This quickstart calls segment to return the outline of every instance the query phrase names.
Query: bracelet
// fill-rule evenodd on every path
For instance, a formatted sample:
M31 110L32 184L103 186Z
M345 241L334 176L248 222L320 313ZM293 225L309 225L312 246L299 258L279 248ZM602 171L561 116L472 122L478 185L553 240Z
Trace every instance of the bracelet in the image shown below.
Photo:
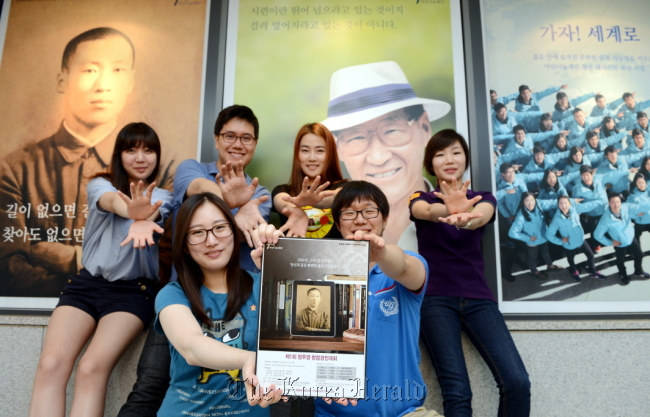
M469 228L471 226L472 222L472 220L470 220L466 225L460 228L457 226L455 226L457 230L465 229L465 230Z

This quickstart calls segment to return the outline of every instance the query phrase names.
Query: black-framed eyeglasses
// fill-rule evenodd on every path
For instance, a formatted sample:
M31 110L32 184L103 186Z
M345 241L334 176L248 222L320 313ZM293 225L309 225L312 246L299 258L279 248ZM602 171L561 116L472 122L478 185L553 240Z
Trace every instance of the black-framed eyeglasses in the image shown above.
M238 138L242 144L247 146L252 144L254 143L256 139L254 136L248 135L238 136L231 133L220 133L219 135L223 137L223 141L226 143L230 144L234 143Z
M360 212L364 219L372 219L378 217L380 212L379 208L366 208L362 210L344 210L339 213L340 220L355 220L358 216Z
M211 231L213 235L217 238L225 238L231 236L233 233L232 223L220 223L209 229L195 229L188 232L187 236L187 240L189 244L194 245L200 244L206 241L208 236L208 232Z

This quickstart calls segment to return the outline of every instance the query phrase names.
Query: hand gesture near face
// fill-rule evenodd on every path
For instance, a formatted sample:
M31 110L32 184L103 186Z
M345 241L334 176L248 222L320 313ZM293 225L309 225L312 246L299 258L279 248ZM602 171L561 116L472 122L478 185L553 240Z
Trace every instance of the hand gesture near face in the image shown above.
M221 172L216 175L215 179L222 193L223 198L230 208L235 208L240 207L247 203L253 196L258 185L258 177L254 178L250 185L247 184L242 161L233 163L229 161L221 167Z
M282 199L287 202L294 204L297 207L315 206L325 198L334 195L336 191L328 191L324 190L330 185L329 180L319 186L321 177L317 175L310 188L309 183L309 178L307 177L303 178L302 188L300 193L297 197L284 196Z
M136 220L145 220L150 218L163 203L163 201L158 201L152 204L151 201L151 196L155 187L155 182L151 183L147 188L145 193L143 181L139 181L137 186L133 183L130 184L130 190L131 198L118 190L117 192L120 198L125 202L129 218Z
M453 177L451 187L443 180L440 185L441 192L434 192L435 196L443 200L449 214L465 213L469 211L476 203L482 199L482 196L477 196L471 199L467 199L467 190L470 183L468 179L459 190L457 180Z

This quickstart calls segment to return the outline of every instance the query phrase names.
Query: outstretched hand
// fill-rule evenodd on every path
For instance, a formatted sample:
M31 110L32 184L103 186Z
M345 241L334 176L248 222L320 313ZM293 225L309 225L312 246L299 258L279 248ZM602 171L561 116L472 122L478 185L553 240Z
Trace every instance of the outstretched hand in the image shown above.
M461 213L453 214L447 217L441 217L437 220L448 224L460 228L466 227L469 222L473 219L483 217L483 213L477 212L467 212Z
M164 229L154 222L149 220L136 220L131 224L126 238L121 242L120 246L124 246L133 240L133 247L143 249L148 246L152 246L156 243L152 235L155 233L163 234Z
M309 218L302 208L298 207L291 207L287 206L282 210L282 214L288 218L284 225L280 227L280 231L285 233L286 237L305 237L309 223Z
M365 240L370 242L369 262L379 262L383 260L385 256L386 252L386 242L382 237L377 235L373 233L368 233L362 230L358 230L351 234L345 237L345 239L358 241Z
M242 375L244 378L246 389L248 403L251 406L259 405L260 407L265 408L279 401L282 397L282 388L277 388L273 383L267 388L260 386L258 378L254 373L255 365L255 355L253 351L244 365L242 371Z
M151 197L156 184L154 181L145 190L143 181L139 181L137 186L133 183L130 184L130 197L118 190L117 192L119 197L125 202L129 218L136 220L145 220L151 217L164 202L160 200L152 204L151 201Z
M440 184L440 188L442 192L434 192L434 195L444 201L448 214L452 214L468 212L476 203L482 199L482 196L477 196L471 199L467 199L467 192L470 182L469 180L464 183L459 190L456 178L453 177L451 187L443 180Z
M267 200L268 196L264 195L257 198L253 199L242 205L235 216L235 220L239 229L243 232L248 246L252 248L254 247L251 236L253 231L257 228L259 224L266 223L259 211L259 205Z
M263 223L258 225L257 229L253 230L251 236L255 249L251 253L251 257L258 269L261 269L261 261L264 245L265 244L274 244L278 242L278 238L285 235L280 230L276 230L274 225L265 223Z
M317 176L310 187L308 177L304 177L300 194L294 197L286 196L282 197L283 200L293 204L297 207L315 206L325 198L334 195L336 191L326 191L326 189L330 184L329 180L319 186L321 177Z
M258 178L253 178L251 184L247 184L242 161L233 163L229 161L221 167L221 172L215 176L215 180L221 191L224 200L228 206L232 209L240 207L247 203L253 196L258 185Z

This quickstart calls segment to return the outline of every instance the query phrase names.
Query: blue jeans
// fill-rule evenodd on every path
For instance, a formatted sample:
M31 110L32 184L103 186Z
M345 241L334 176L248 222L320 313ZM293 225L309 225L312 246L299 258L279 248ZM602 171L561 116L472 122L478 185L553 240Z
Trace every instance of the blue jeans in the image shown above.
M434 365L442 392L445 417L472 416L471 404L472 394L461 341L461 331L465 332L490 369L496 381L500 396L498 416L530 416L530 384L528 374L496 303L489 300L452 297L425 296L421 310L421 335Z
M137 379L127 400L118 413L118 417L155 417L162 403L170 383L170 365L171 359L168 340L165 336L155 332L152 324L144 344L137 368Z

